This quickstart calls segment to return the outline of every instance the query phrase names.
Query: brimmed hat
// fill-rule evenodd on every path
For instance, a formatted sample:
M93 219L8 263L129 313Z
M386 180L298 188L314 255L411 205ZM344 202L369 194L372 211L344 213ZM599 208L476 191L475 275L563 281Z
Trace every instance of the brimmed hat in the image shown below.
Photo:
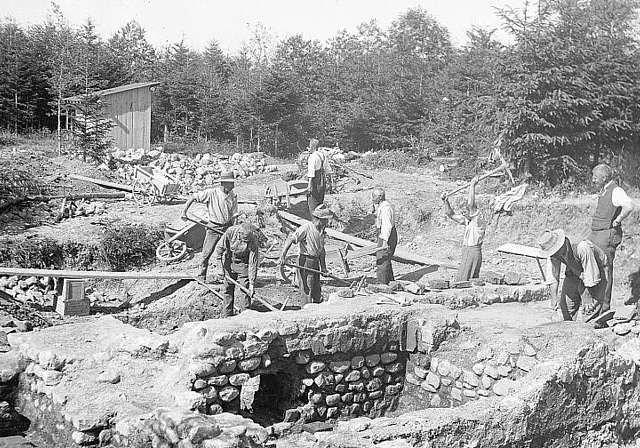
M219 181L222 183L235 183L235 177L233 171L223 171L221 173Z
M330 219L334 217L334 213L328 208L323 204L322 204L317 207L316 208L312 213L313 216L320 219Z
M537 242L538 246L540 246L540 250L541 254L545 257L549 257L555 254L561 249L565 242L565 232L561 229L557 229L555 230L546 230L538 237Z

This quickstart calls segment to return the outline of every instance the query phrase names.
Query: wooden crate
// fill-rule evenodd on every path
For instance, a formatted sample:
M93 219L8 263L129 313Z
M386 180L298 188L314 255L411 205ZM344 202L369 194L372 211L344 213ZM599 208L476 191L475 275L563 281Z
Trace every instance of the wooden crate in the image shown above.
M89 315L90 311L90 303L89 299L85 297L85 285L83 279L64 279L62 293L58 299L56 305L56 311L63 316L80 316Z

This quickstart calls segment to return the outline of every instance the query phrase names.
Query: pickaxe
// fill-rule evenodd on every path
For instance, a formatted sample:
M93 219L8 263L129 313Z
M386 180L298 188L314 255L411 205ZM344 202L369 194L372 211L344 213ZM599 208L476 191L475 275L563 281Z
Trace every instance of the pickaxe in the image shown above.
M493 176L503 171L507 174L512 185L515 185L514 179L510 170L510 166L508 162L498 153L496 148L496 151L502 162L500 166L490 171L478 176L478 181L485 179L485 178ZM446 194L447 198L454 194L464 190L468 188L472 184L469 182Z

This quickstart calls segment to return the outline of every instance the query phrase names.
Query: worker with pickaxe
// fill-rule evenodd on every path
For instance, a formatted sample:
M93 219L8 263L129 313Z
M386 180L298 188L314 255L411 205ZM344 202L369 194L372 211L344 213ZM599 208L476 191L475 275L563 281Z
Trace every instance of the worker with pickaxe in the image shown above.
M217 276L219 280L224 280L224 287L222 317L231 317L234 313L234 307L235 285L238 284L242 292L241 298L236 305L240 314L251 306L251 299L254 293L258 267L258 243L254 226L247 222L231 227L225 231L215 249L214 255L218 262L219 269Z
M280 256L280 265L286 265L286 256L293 243L299 243L299 258L298 262L299 270L300 286L304 294L301 307L311 302L318 303L322 302L320 276L327 273L325 255L325 229L330 219L334 217L334 213L324 204L319 204L312 212L312 221L299 227L286 241Z
M478 177L474 177L470 183L467 201L461 213L455 214L449 202L446 192L442 193L441 198L444 204L445 214L454 221L465 227L463 242L462 258L459 267L455 280L456 282L467 281L471 278L478 278L482 262L482 246L485 230L485 225L481 219L480 212L476 205L475 194Z

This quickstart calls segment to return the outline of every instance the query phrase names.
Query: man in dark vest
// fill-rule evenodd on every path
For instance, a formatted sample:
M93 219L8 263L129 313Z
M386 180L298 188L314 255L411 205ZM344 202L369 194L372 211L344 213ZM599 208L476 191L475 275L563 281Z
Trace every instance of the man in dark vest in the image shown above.
M328 156L324 150L318 148L319 141L316 139L311 139L309 146L310 155L307 161L308 193L307 193L309 213L313 218L313 212L318 205L324 203L325 191L331 190L332 178L332 169L328 160Z
M613 172L607 164L600 164L593 168L592 175L592 180L599 189L598 202L592 218L591 233L588 239L604 251L608 258L607 273L607 282L602 309L602 313L610 309L613 280L613 262L617 246L621 243L623 234L621 224L624 219L634 210L632 202L623 189L616 184L613 179Z
M215 249L214 255L219 264L218 276L224 281L224 300L222 312L222 317L229 317L234 315L234 307L235 285L226 278L229 277L236 281L248 290L250 294L243 293L237 307L240 313L248 309L251 303L251 297L254 291L258 265L258 243L255 234L255 227L246 222L239 225L232 226L225 231Z

